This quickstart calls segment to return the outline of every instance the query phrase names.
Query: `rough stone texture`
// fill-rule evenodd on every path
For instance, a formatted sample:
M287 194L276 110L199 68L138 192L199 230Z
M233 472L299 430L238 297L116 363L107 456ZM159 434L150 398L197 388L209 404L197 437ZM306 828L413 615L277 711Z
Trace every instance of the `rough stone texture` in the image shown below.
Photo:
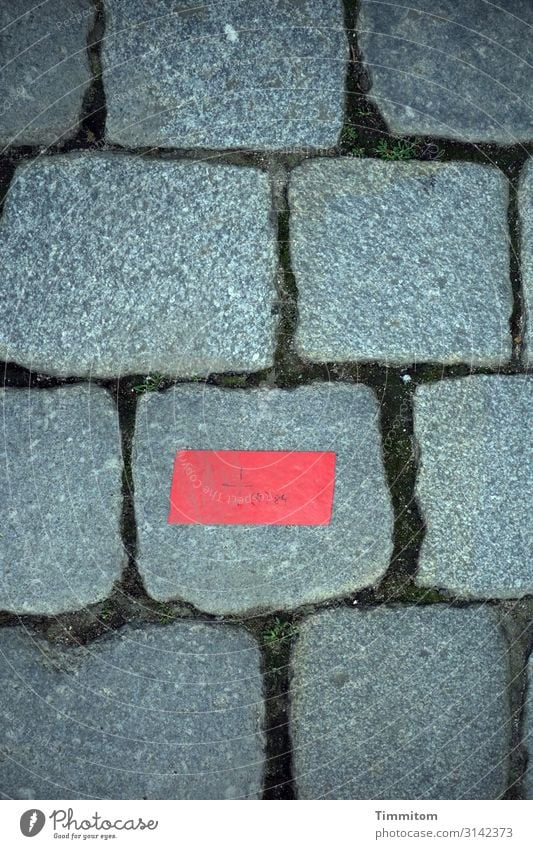
M519 188L519 207L521 239L521 257L522 277L526 318L525 358L528 365L533 365L533 357L531 340L533 316L533 170L531 163L527 163L523 172Z
M0 418L2 422L0 465L0 492L2 496L2 526L0 536L0 609L20 613L51 614L82 608L107 596L126 562L120 535L122 459L117 415L112 398L104 389L70 386L51 390L6 389L0 391Z
M103 48L104 81L107 97L107 137L123 145L151 145L168 147L255 148L275 149L296 146L328 147L336 144L343 122L345 75L347 51L341 0L272 0L267 5L261 0L220 0L209 5L190 0L177 4L172 0L105 0L106 30Z
M426 527L417 582L421 585L445 588L460 596L511 598L533 593L533 526L531 512L533 493L533 428L531 414L533 402L533 378L518 376L473 376L453 381L444 381L418 388L415 397L415 435L420 448L420 458L417 492Z
M173 391L141 398L138 410L133 460L139 567L149 594L158 599L182 598L212 613L246 613L261 609L284 609L345 594L373 583L385 573L391 553L392 513L382 465L378 426L379 411L376 399L370 388L359 386L316 384L291 391L264 389L241 391L199 386L177 386ZM220 526L167 524L171 478L176 452L183 448L208 449L330 451L337 452L335 492L331 525L321 526L242 525Z
M275 318L271 313L275 295L276 252L267 176L254 169L186 162L153 161L115 154L91 155L76 154L32 163L17 170L0 228L0 258L6 291L0 305L0 357L39 371L62 375L110 376L151 371L177 375L205 374L210 371L259 369L271 365L274 347Z
M253 639L243 631L213 624L179 622L164 626L129 627L85 647L67 648L51 644L19 628L0 631L0 680L3 697L3 748L0 769L2 791L11 798L48 799L80 798L129 799L202 799L256 797L260 794L263 766L263 704L258 649Z
M293 659L291 726L297 790L300 798L417 799L487 799L499 797L506 789L508 751L511 721L506 690L508 679L505 645L491 610L480 608L450 609L435 606L382 608L360 612L343 609L325 613L304 621Z
M367 159L349 160L311 161L294 170L290 181L291 233L291 257L300 295L296 344L301 356L313 360L376 360L399 364L431 360L445 363L498 364L510 356L511 346L508 321L512 309L507 226L507 185L504 177L497 170L473 164L387 163Z
M533 84L533 43L531 37L533 10L530 0L506 0L502 5L482 0L438 0L412 0L404 5L374 0L362 0L358 24L359 42L372 82L370 96L381 111L391 131L397 134L424 134L470 141L483 141L511 144L533 138L533 116L529 95Z
M88 34L94 20L94 7L90 0L48 0L38 3L33 0L10 0L0 8L0 30L2 37L0 44L0 145L46 145L55 143L76 133L84 95L91 82L91 74L87 53Z
M528 756L527 768L524 780L525 799L533 799L533 655L529 657L528 670L528 685L523 730L523 736L526 749Z

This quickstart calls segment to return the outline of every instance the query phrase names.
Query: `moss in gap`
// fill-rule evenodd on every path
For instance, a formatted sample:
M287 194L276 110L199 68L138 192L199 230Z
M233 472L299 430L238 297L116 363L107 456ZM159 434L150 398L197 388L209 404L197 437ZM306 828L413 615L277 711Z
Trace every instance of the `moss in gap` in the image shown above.
M231 389L247 389L259 386L269 381L271 369L267 368L262 370L254 372L237 374L227 373L215 373L211 374L207 377L203 378L203 382L207 385Z
M233 387L242 388L246 387L247 383L247 375L240 374L238 375L223 375L217 378L217 385L224 387L228 387L233 388Z
M414 370L414 375L418 381L436 381L445 378L446 375L444 366L434 365L431 364L427 365L417 366Z
M430 604L450 602L452 600L450 596L434 588L426 588L418 586L408 576L403 581L396 576L388 580L385 578L376 591L376 595L382 603L389 603L395 601L414 604Z
M183 612L179 606L175 606L166 602L152 601L147 611L152 612L157 620L161 622L170 622L183 617Z
M108 600L102 603L99 614L101 619L105 622L110 621L114 617L115 613L115 608L111 601Z
M74 646L87 644L110 631L120 628L127 620L123 612L110 599L104 602L95 604L81 610L70 613L59 614L53 617L32 617L32 624L36 631L50 641Z
M357 129L354 126L348 125L344 127L341 135L340 144L342 153L352 156L364 156L366 153L366 148L361 143Z

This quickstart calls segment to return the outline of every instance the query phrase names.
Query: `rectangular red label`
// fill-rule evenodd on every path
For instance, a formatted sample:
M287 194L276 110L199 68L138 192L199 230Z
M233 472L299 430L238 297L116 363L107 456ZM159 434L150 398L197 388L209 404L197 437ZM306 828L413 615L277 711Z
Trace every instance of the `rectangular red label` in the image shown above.
M168 524L206 524L325 525L330 523L335 479L335 452L204 450L185 450L177 451L172 478Z

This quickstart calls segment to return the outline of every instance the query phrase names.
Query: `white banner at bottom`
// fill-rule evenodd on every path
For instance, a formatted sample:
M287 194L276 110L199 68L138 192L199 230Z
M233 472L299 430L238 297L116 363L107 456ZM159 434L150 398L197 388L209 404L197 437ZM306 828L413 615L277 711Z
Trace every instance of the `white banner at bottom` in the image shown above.
M82 845L124 847L184 846L199 849L229 845L234 849L283 849L287 846L356 849L371 847L465 847L500 846L519 849L533 846L532 829L533 801L286 801L282 803L251 801L41 801L6 801L1 802L2 844L8 848L31 845L35 848L77 844Z

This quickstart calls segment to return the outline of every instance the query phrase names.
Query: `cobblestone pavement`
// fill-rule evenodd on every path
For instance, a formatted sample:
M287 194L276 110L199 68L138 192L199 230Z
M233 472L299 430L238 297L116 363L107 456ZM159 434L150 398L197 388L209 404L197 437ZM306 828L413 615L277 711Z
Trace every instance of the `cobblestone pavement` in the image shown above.
M176 4L171 0L13 0L1 9L0 113L0 356L3 360L0 561L1 794L6 798L533 798L532 347L533 276L532 112L531 2L510 0L501 7L481 0L412 0L407 6L367 0L282 0ZM329 525L169 523L170 485L180 449L335 453L334 507Z

